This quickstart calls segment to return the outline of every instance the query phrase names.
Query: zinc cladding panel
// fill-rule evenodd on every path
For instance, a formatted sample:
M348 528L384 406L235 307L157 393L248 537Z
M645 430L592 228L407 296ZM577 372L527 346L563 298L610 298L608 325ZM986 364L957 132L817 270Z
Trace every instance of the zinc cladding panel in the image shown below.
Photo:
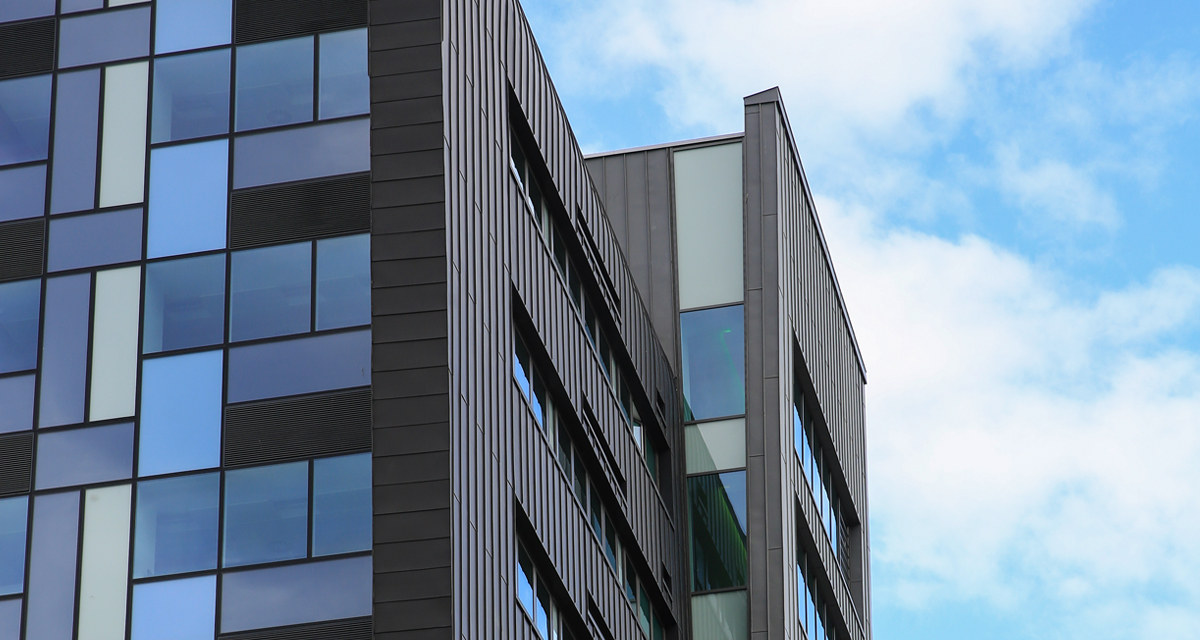
M447 337L445 212L441 96L441 83L422 82L410 89L412 73L440 73L441 7L437 0L371 0L369 7L370 70L372 91L371 178L373 381L372 411L374 536L374 633L377 638L452 638L450 453Z
M454 470L455 628L463 637L505 637L513 634L519 621L512 591L515 542L513 531L518 507L527 513L550 567L563 581L562 597L579 616L592 597L622 637L634 637L636 624L570 490L511 379L513 287L532 318L534 329L566 391L565 410L580 411L585 400L596 414L602 434L630 485L624 517L650 566L642 577L657 583L661 564L668 567L677 586L682 582L682 531L661 503L642 464L549 255L508 171L508 85L512 84L570 221L580 209L597 244L597 260L607 268L621 302L620 329L631 363L646 386L651 407L658 390L669 403L668 424L677 424L675 384L587 176L579 153L519 6L508 0L484 2L446 2L445 59L447 243L449 247L450 385ZM674 603L684 602L685 591L676 591ZM678 438L678 428L667 428L668 437Z

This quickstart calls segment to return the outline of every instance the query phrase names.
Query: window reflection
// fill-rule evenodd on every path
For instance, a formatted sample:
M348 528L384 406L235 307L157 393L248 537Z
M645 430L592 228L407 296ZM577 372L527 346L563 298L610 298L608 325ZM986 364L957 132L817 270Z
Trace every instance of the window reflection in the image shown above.
M13 79L0 82L0 165L47 159L50 113L51 75L33 77Z
M155 61L152 130L151 141L155 143L227 133L229 123L230 51L225 49L195 54L162 58Z
M693 591L705 591L746 585L746 513L745 470L725 473L690 477L688 481L692 548Z
M307 557L308 463L296 462L227 472L225 489L224 566L235 566Z
M697 420L743 414L745 410L745 394L744 321L742 304L688 312L680 314L685 412L685 420Z
M232 257L231 292L231 340L236 341L284 335L310 331L311 243L301 243L235 252Z
M219 498L219 474L211 473L138 483L137 496L136 530L133 578L138 578L212 569L217 565L217 551Z
M37 348L41 293L41 281L37 279L0 284L0 373L4 373L35 369L37 362Z
M241 131L313 121L313 36L237 47L236 112L236 130Z

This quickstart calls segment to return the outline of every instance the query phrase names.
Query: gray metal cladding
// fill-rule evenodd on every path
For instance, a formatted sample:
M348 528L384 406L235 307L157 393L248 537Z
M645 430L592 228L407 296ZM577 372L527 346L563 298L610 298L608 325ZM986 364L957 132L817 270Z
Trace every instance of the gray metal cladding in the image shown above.
M229 405L225 411L224 461L227 466L252 464L371 450L371 390L367 388L259 402Z
M369 640L372 636L372 622L370 616L329 622L258 630L243 633L219 635L218 640Z
M8 24L0 27L0 78L40 73L49 73L53 70L55 49L55 19L48 18Z
M279 242L306 240L338 234L369 230L371 221L371 187L369 174L357 174L348 176L233 191L231 199L230 212L230 247L235 249Z
M0 496L4 496L29 492L31 487L33 436L32 432L0 436Z
M296 35L305 35L320 31L368 25L368 0L238 0L235 4L235 45Z
M0 281L38 276L42 274L45 242L45 222L41 219L0 224Z

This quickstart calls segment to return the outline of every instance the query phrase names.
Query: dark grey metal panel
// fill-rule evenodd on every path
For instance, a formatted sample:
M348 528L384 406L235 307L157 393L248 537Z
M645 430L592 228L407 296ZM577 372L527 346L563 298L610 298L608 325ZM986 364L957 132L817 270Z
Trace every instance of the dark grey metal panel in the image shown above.
M33 443L33 433L22 433L10 435L0 436L0 496L29 492L31 487Z
M55 46L55 19L47 18L0 26L0 78L39 73L48 73L53 70Z
M224 464L228 466L259 463L369 450L371 446L371 389L365 388L354 390L227 406L225 412Z
M230 247L235 249L270 243L303 240L371 229L371 179L368 173L348 176L234 191L232 195L230 209Z
M235 26L234 39L236 44L240 44L328 30L367 26L368 16L368 0L237 0L235 7Z
M0 224L0 280L15 279L42 275L45 241L45 222L41 219Z

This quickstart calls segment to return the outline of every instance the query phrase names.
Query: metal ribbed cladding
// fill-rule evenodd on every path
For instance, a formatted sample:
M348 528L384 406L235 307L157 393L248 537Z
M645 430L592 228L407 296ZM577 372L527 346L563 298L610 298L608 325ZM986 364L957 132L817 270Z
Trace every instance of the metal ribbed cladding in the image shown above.
M359 26L365 27L368 23L368 0L238 0L236 4L235 31L235 43L239 44L312 33L320 31Z
M257 630L235 634L224 634L219 636L219 640L370 640L372 636L372 617L363 617L313 624Z
M32 220L0 225L0 280L5 280L37 276L42 275L45 228L45 222L41 219Z
M369 387L352 390L227 406L225 414L226 427L224 452L226 465L235 466L358 451L366 451L371 449L371 393Z
M51 18L43 19L0 26L0 78L30 74L51 72L53 68L55 44L55 20Z
M33 433L21 433L10 435L0 436L0 496L29 492L31 486Z
M278 242L305 240L354 231L370 231L370 175L363 173L349 176L256 188L235 191L232 196L230 220L231 228L230 246L235 249Z

